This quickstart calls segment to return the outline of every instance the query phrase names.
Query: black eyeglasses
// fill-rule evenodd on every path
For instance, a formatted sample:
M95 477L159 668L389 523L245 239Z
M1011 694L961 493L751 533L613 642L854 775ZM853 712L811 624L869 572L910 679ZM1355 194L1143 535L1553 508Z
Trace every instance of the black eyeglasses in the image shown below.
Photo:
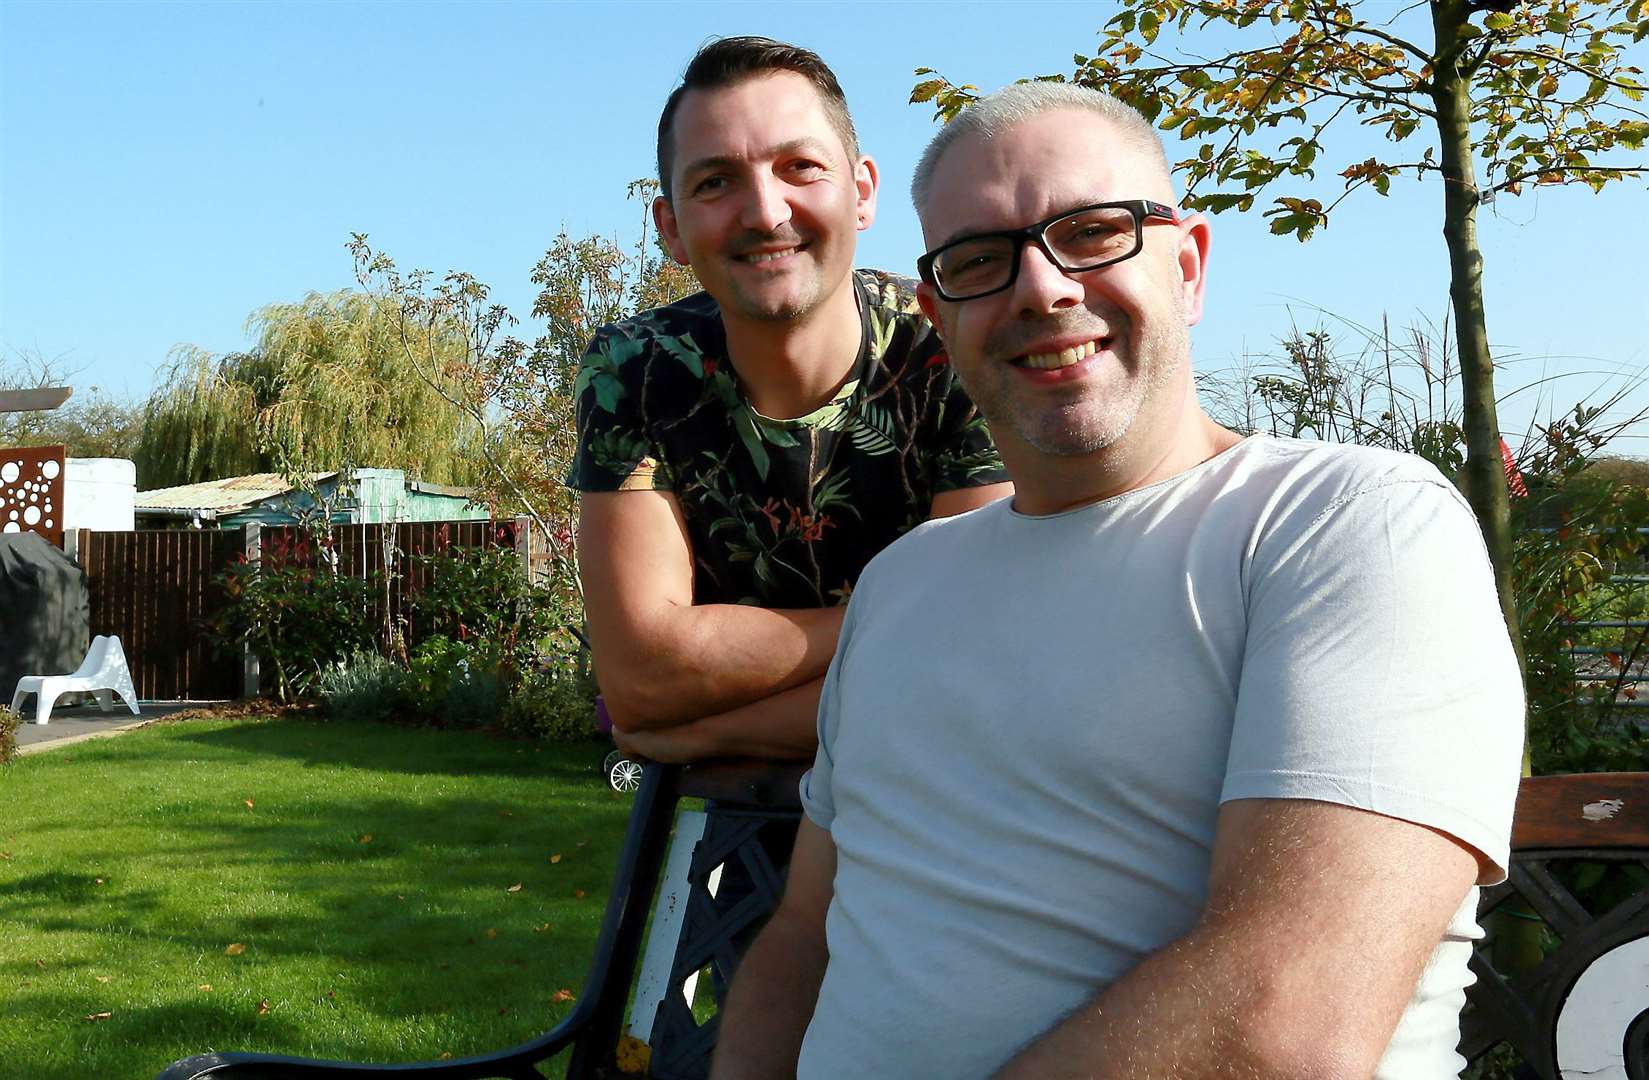
M920 275L947 302L958 302L982 297L1008 288L1016 281L1025 245L1034 241L1055 266L1067 273L1085 272L1121 262L1137 254L1143 247L1143 225L1153 223L1178 224L1182 221L1171 206L1148 200L1131 200L1083 206L1021 229L981 233L955 240L923 255L917 263Z

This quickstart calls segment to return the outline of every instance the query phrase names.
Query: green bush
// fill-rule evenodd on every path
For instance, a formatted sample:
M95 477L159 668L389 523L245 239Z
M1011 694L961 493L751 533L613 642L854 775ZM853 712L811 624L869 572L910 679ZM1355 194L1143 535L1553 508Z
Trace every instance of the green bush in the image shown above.
M406 670L387 658L368 650L357 650L346 660L324 670L320 678L319 691L330 713L335 716L383 722L392 719L404 706L409 678Z
M21 717L4 705L0 705L0 765L10 764L17 754L16 731L20 723Z
M380 586L377 575L365 580L339 575L317 557L307 536L290 541L278 532L259 565L241 559L218 576L216 584L225 591L227 603L208 625L208 633L221 653L237 654L248 646L274 674L278 699L285 702L315 695L322 673L353 652L372 648L375 628L369 604Z
M552 636L558 624L553 592L549 587L529 582L514 549L502 546L471 548L449 546L439 554L411 556L411 561L425 581L411 596L410 605L414 627L421 633L437 636L464 648L471 667L498 672L507 690L531 667L546 639Z
M587 682L565 667L533 672L519 683L503 710L502 723L506 730L517 735L564 743L591 741L597 736L594 721L594 691Z
M440 704L440 719L443 727L484 727L496 723L500 716L504 696L500 676L496 671L472 668L460 672L450 684L446 694Z
M420 643L410 655L405 699L411 712L427 721L446 727L479 727L496 723L500 717L507 691L496 653L476 641L452 639L438 634Z

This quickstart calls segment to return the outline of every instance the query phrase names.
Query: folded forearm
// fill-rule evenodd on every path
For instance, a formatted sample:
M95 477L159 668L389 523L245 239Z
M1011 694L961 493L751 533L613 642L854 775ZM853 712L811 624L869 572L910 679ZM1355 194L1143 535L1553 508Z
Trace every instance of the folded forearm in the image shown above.
M596 641L595 657L597 673L617 724L632 730L656 729L740 709L821 678L831 661L843 615L843 608L779 610L733 605L700 605L669 608L641 630Z
M778 760L810 760L817 749L816 720L819 697L823 681L821 677L803 685L729 711L675 725L637 731L625 731L620 721L623 748L650 758L671 763L684 763L722 757L751 757Z

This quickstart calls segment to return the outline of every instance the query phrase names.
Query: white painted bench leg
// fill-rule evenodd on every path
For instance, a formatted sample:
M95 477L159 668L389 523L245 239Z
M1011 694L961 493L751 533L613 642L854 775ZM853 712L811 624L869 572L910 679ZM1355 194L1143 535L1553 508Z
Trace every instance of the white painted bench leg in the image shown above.
M688 874L695 848L702 838L707 820L704 812L687 810L679 814L662 873L660 889L649 930L631 1009L625 1025L626 1033L642 1042L649 1042L659 1005L671 988L669 982L689 894ZM682 991L690 1008L696 987L697 973L687 978ZM719 884L720 871L717 867L708 883L709 890L713 896Z

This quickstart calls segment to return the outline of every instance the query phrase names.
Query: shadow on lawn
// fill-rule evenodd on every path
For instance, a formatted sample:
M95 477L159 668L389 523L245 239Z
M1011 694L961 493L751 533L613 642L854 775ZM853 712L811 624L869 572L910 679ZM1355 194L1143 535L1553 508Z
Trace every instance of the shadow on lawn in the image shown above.
M175 1058L215 1048L309 1054L317 1028L338 1029L326 1016L343 1011L351 1048L320 1055L403 1060L409 1022L422 1032L411 1044L427 1044L433 1027L443 1049L459 1055L502 1047L548 1029L571 1005L553 1004L557 990L581 988L631 804L603 785L597 766L605 748L514 744L478 733L429 732L289 717L220 727L181 725L149 750L189 774L249 763L330 769L283 791L224 791L221 784L145 793L119 828L161 829L166 840L147 853L119 849L131 841L111 834L108 849L86 853L82 873L41 872L7 883L6 917L69 943L42 969L33 957L0 958L0 1030L50 1026L69 1059L27 1062L29 1080L75 1080L92 1075L147 1077ZM131 954L179 957L164 973L125 970L107 987L96 984L131 944ZM1 1076L23 1062L0 1060Z
M240 724L204 729L179 728L178 741L245 754L278 756L314 765L347 766L383 772L464 776L486 775L532 777L569 781L598 777L603 756L613 747L593 734L588 743L558 744L511 739L484 731L442 731L410 727L393 727L362 721L329 719L312 715L290 715L254 724ZM507 756L499 755L505 749L514 751Z

